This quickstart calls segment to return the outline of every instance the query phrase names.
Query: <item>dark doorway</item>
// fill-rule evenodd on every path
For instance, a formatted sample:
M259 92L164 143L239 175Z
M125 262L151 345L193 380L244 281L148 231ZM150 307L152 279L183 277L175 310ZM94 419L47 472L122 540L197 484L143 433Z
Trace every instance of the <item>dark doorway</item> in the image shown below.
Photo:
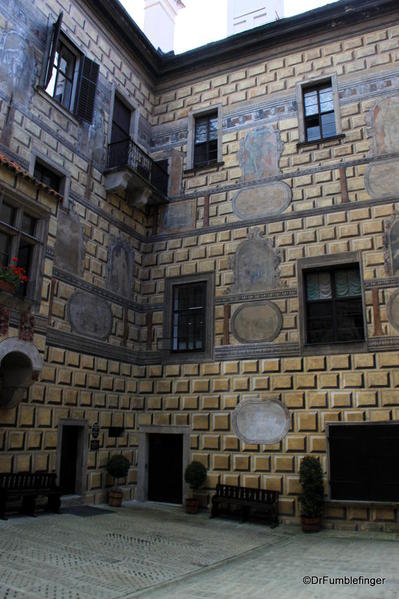
M151 433L149 437L148 483L148 500L162 502L182 504L183 486L182 460L183 456L183 435L179 434L161 434Z
M342 500L399 502L399 471L397 465L399 450L399 424L369 424L345 425L329 425L329 447L331 499Z
M75 494L77 491L76 485L77 481L77 475L78 449L80 445L79 441L82 430L82 427L76 426L64 426L62 430L61 463L60 461L60 479L59 483L63 494Z

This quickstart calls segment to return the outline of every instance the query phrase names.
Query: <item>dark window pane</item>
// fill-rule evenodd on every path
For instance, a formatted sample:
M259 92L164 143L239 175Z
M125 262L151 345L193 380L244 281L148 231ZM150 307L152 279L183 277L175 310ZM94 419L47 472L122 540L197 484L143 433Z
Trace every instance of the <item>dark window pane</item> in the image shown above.
M204 165L210 162L217 160L218 119L217 113L212 113L212 114L197 118L195 122L194 151L194 166Z
M335 117L334 113L331 113L327 114L321 115L322 135L325 138L331 137L336 135L336 132Z
M172 336L172 351L200 351L204 349L205 319L205 299L206 283L174 286L173 295Z
M27 243L22 240L19 247L18 256L18 267L23 267L27 276L30 277L30 269L32 256L33 246ZM27 282L23 282L25 283L21 283L17 289L17 293L20 297L26 295Z
M60 189L61 177L55 173L39 162L36 162L34 172L34 176L37 180L50 187L59 193Z
M10 253L11 237L2 232L0 232L0 263L2 266L6 266L9 264L10 258Z
M7 203L3 202L1 206L0 219L4 222L10 225L14 225L15 213L16 211L14 207L7 204Z
M364 325L360 273L358 267L338 268L307 272L305 276L306 304L306 343L355 342L364 341Z
M37 220L34 218L24 213L23 216L22 221L22 225L21 227L22 231L32 236L34 236L35 232L35 229Z
M311 127L307 128L306 132L307 136L307 140L310 141L318 140L321 138L320 131L320 127L318 126L316 127Z
M326 343L334 341L333 303L329 301L317 303L313 302L308 304L307 309L307 321L308 343Z
M336 302L336 331L337 341L359 341L364 339L363 315L361 299L353 299L351 300L341 300Z

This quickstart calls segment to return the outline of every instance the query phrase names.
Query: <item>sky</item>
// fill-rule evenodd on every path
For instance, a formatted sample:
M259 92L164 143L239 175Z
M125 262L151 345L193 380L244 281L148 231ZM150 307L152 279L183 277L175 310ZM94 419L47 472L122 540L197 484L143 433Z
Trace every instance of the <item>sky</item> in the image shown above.
M185 51L225 37L227 33L227 0L183 0L185 8L180 11L176 19L175 38L175 53L180 53ZM285 0L285 17L301 13L330 3L336 0ZM126 9L141 28L143 27L144 17L144 0L120 0Z

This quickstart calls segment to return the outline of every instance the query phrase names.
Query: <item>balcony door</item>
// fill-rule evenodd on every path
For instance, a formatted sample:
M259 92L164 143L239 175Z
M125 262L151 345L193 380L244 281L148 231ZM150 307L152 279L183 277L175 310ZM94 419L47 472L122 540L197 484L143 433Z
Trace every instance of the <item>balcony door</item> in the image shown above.
M114 100L110 148L109 157L109 167L118 167L128 165L129 146L132 112L119 98L116 94Z

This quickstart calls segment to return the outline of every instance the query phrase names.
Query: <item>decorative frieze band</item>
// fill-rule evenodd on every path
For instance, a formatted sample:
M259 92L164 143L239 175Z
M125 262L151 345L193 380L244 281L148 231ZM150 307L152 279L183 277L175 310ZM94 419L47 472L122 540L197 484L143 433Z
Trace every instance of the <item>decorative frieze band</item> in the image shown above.
M261 300L270 300L291 298L297 296L297 288L279 288L253 293L241 293L227 294L216 298L215 303L219 305L246 302L255 302Z
M71 285L77 288L88 292L92 294L108 300L119 305L125 306L136 312L146 313L163 310L163 304L139 304L125 298L120 295L106 289L98 287L70 273L55 267L54 266L53 273L55 278L63 282Z
M257 343L255 344L248 344L229 346L219 346L215 348L215 360L251 359L274 357L281 357L296 356L300 354L300 347L298 343L273 344L274 343Z
M161 363L161 358L159 352L133 351L121 346L114 346L110 344L78 335L53 329L49 329L47 335L47 345L96 356L123 362L139 365L148 365Z

